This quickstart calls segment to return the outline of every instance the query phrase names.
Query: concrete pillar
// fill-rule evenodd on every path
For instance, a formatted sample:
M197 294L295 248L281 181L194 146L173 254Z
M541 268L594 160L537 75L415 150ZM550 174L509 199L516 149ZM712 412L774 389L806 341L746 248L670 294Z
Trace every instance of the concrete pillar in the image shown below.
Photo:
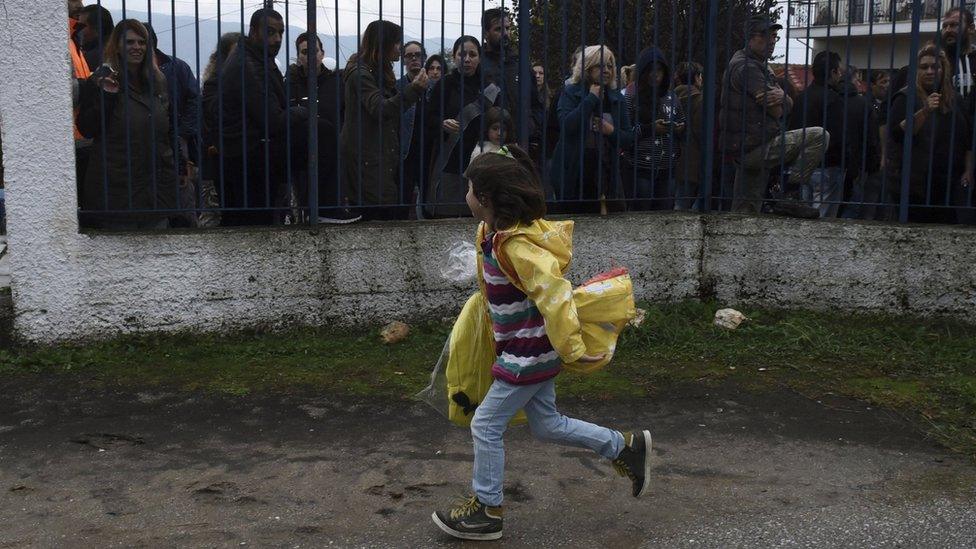
M78 232L72 109L71 67L67 46L67 11L65 1L5 1L0 19L0 115L2 123L6 187L7 222L16 328L29 325L34 332L43 332L51 323L66 318L79 298L69 259L83 237Z

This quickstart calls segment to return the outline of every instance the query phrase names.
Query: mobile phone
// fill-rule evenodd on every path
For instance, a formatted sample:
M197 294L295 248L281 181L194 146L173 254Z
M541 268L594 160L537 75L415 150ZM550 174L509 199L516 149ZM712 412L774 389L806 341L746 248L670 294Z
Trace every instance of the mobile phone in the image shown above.
M107 64L103 64L91 74L92 78L96 80L115 76L116 72L111 66Z

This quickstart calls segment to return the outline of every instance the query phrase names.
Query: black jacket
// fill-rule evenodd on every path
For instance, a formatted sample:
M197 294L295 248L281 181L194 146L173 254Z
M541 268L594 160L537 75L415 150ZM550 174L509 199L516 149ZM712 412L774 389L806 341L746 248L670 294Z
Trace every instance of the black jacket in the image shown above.
M338 129L341 125L344 93L342 80L339 74L322 66L317 78L318 112L318 120L325 120L334 128ZM307 105L308 89L308 76L305 68L297 64L293 64L287 69L286 82L289 102L293 105Z
M806 127L823 127L830 135L828 148L825 153L824 166L829 167L844 167L848 173L858 175L864 168L869 172L876 172L880 160L874 110L863 96L850 86L843 84L836 87L826 86L815 82L806 88L796 99L790 121L790 129L794 130Z
M245 39L228 57L221 71L223 150L225 156L243 156L245 149L248 155L258 153L265 138L272 141L281 140L283 145L289 114L282 74L275 64L274 59L265 56L261 45L253 45Z
M489 51L483 46L479 69L483 73L485 86L491 83L496 84L502 91L496 103L500 107L505 108L511 114L517 134L520 117L520 105L525 104L530 106L529 118L530 132L530 139L538 139L541 131L541 112L540 108L543 104L533 78L530 87L530 96L524 101L520 101L520 88L519 84L520 58L517 53L508 50L502 51Z
M923 127L914 134L912 141L911 156L910 198L913 203L924 203L929 197L933 204L944 203L947 183L951 188L957 186L964 171L966 154L970 151L972 141L971 128L963 100L957 95L949 113L939 110L929 114ZM889 177L899 182L892 188L897 194L900 189L900 175L903 164L906 135L900 123L923 107L925 98L916 96L914 107L907 104L907 87L895 93L889 115L887 156ZM928 187L931 178L931 194Z
M436 162L439 152L439 145L448 139L450 134L442 130L442 120L451 119L460 120L462 110L468 105L479 100L482 90L480 86L482 81L480 72L465 78L459 70L454 70L445 76L431 89L425 109L427 134L432 137L428 140L431 148L430 157L432 162ZM463 136L453 151L445 169L447 173L462 173L466 169L472 151L481 138L484 119L483 115L474 119L465 130ZM493 105L485 104L483 107L485 111ZM443 93L443 112L441 99Z

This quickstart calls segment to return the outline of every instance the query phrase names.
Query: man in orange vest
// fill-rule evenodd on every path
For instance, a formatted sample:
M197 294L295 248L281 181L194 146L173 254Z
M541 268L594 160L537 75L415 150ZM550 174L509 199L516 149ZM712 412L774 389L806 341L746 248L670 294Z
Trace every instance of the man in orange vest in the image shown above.
M83 7L83 0L67 0L67 4L69 16L68 23L68 47L72 65L73 75L73 108L74 118L77 119L79 98L79 84L87 80L92 75L84 56L74 38L77 31L78 17ZM79 131L75 123L74 128L74 134L76 150L76 173L78 182L82 181L86 172L91 141L85 138Z

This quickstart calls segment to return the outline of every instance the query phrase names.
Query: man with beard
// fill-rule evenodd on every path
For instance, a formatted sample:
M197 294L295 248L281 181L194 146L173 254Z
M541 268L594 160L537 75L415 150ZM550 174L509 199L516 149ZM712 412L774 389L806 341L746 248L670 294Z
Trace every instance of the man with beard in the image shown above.
M502 90L497 106L507 110L518 125L520 107L523 103L531 106L541 104L536 86L531 86L531 96L524 101L519 101L519 74L520 56L511 47L511 36L512 22L511 15L503 8L493 8L485 11L482 16L483 45L480 65L485 87L492 82ZM540 131L537 123L530 117L530 135ZM529 135L529 141L537 141L539 136Z
M236 209L223 213L223 225L270 224L274 219L272 209L285 181L288 130L292 137L292 150L298 150L295 140L303 134L307 117L307 109L299 106L288 108L282 75L274 60L280 49L284 28L282 16L274 10L265 8L255 11L251 18L248 35L227 59L221 71L222 89L222 116L224 180L224 207Z
M972 12L967 9L958 6L949 9L943 17L941 29L941 43L952 67L952 80L953 86L960 96L966 108L967 115L971 121L976 111L976 53L971 46L970 37L974 27L974 20Z

